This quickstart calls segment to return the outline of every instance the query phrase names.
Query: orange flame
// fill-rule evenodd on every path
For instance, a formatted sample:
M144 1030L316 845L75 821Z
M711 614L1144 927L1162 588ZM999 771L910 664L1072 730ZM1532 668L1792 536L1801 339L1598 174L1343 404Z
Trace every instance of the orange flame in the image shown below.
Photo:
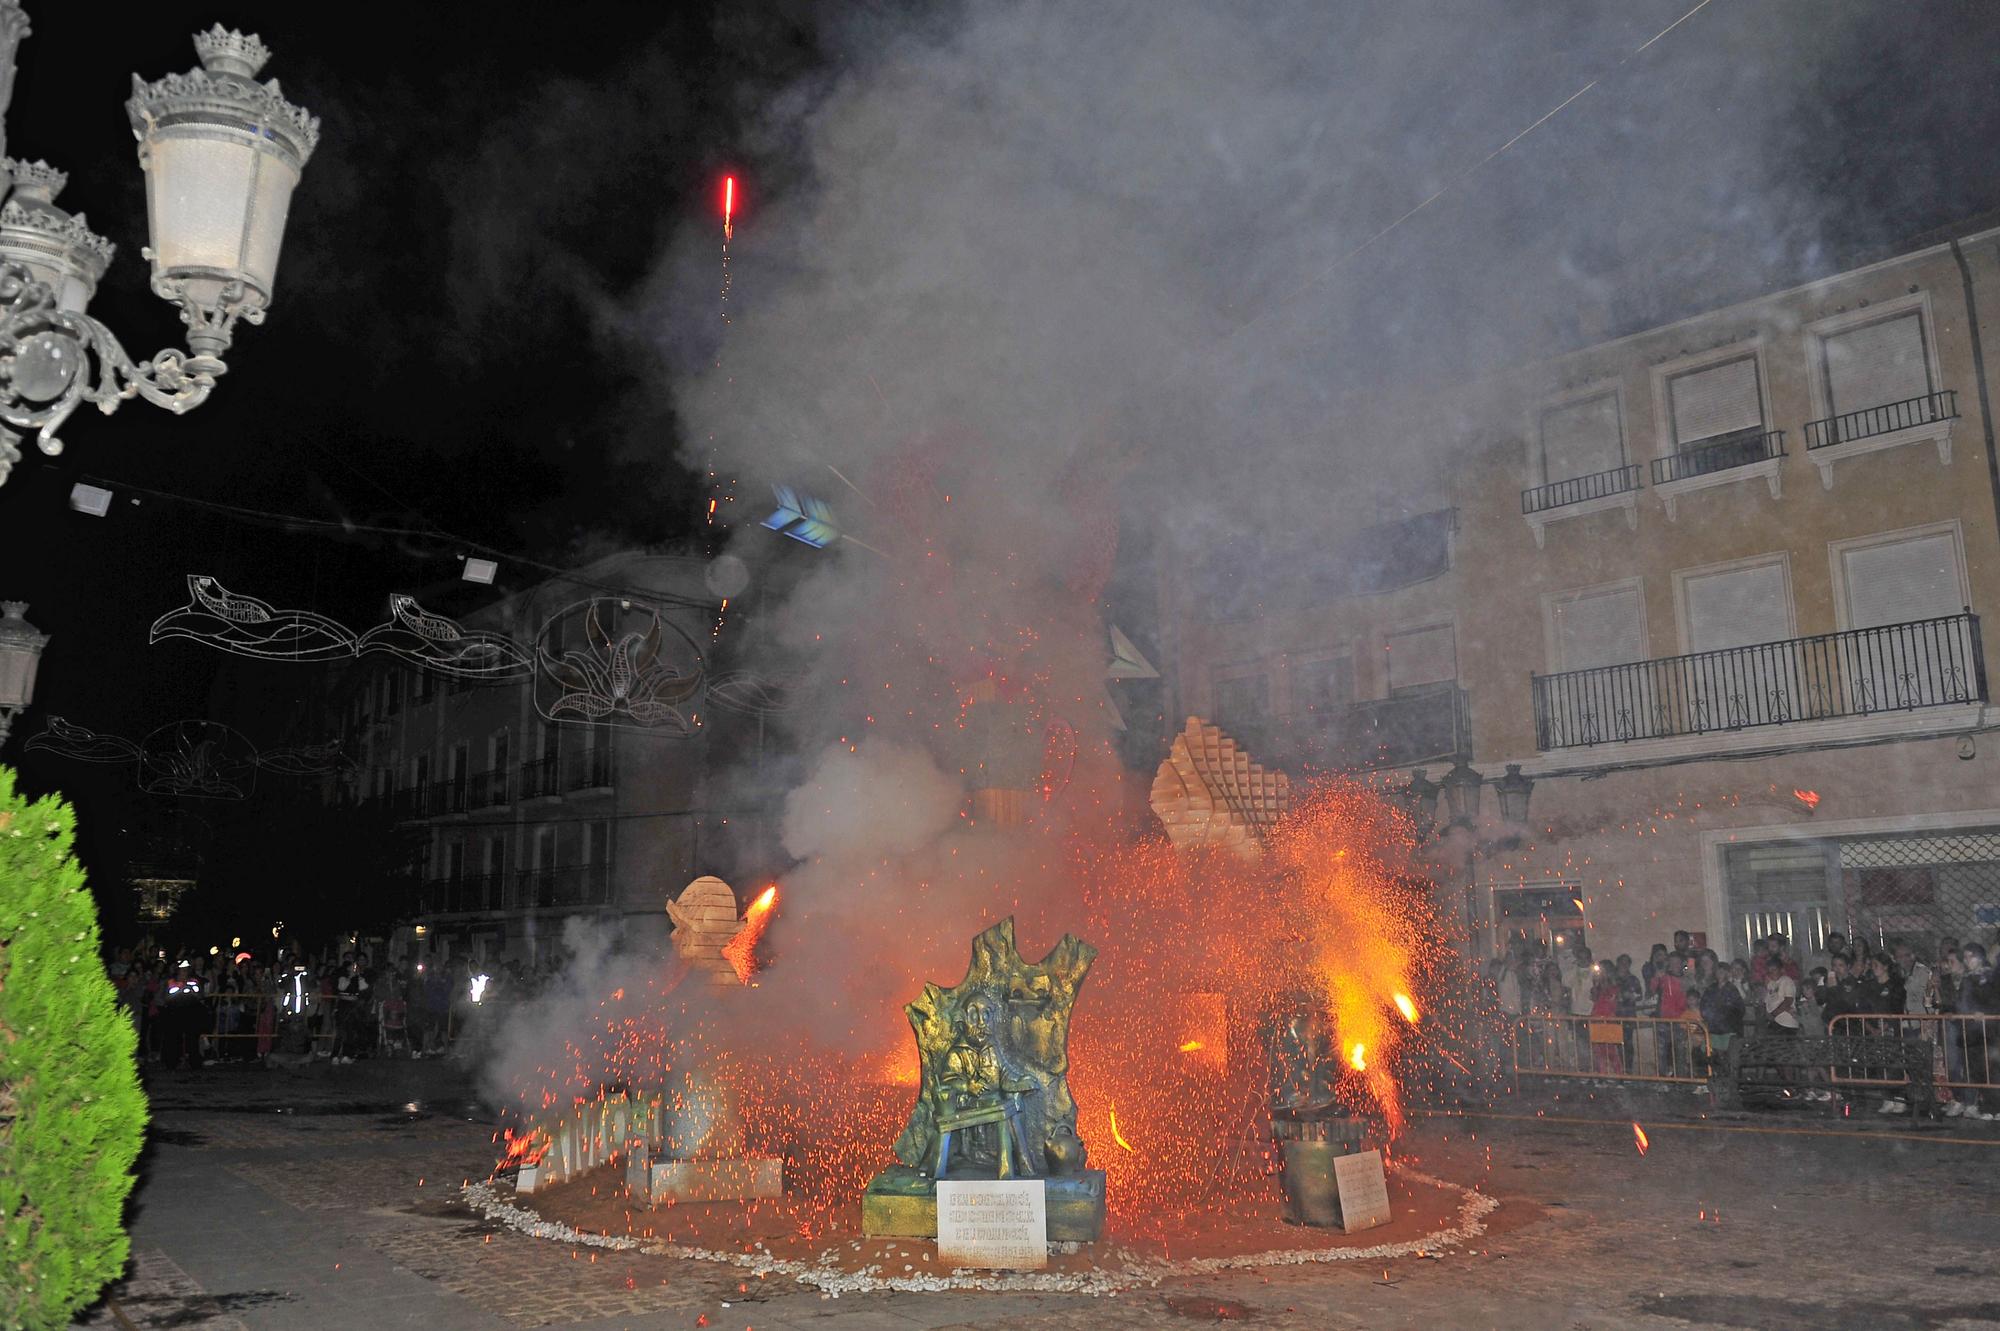
M1110 1130L1115 1143L1128 1153L1134 1153L1134 1148L1125 1139L1119 1129L1114 1106L1109 1109Z
M1810 812L1816 812L1822 796L1816 790L1795 788L1792 792L1793 797Z
M1649 1140L1648 1136L1640 1124L1634 1121L1632 1125L1636 1147L1638 1152L1642 1157L1646 1155L1649 1149Z
M1393 1003L1405 1019L1413 1025L1418 1022L1418 1013L1413 1001L1408 994L1399 992L1393 995Z
M499 1167L504 1168L510 1165L535 1165L545 1155L550 1145L548 1134L536 1128L518 1135L510 1128L504 1130L504 1154Z
M751 904L746 912L743 925L732 939L722 949L722 954L731 965L741 983L748 984L756 969L755 949L768 926L777 895L777 889L774 885L766 888Z
M1348 1061L1353 1068L1358 1071L1367 1071L1367 1066L1365 1055L1365 1043L1355 1043L1349 1053Z
M1199 1040L1189 1040L1179 1045L1179 1052L1186 1053L1193 1052L1201 1050L1205 1047L1203 1042Z

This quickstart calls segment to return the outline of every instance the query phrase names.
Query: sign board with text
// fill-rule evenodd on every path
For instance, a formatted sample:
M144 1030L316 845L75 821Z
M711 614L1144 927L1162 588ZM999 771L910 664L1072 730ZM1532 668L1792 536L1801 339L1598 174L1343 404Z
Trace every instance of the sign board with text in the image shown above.
M1389 1223L1391 1216L1384 1165L1379 1149L1336 1157L1333 1163L1344 1232L1351 1233Z
M1046 1192L1043 1180L1029 1180L956 1181L940 1180L936 1185L938 1253L940 1263L947 1267L1019 1269L1045 1269L1048 1259Z

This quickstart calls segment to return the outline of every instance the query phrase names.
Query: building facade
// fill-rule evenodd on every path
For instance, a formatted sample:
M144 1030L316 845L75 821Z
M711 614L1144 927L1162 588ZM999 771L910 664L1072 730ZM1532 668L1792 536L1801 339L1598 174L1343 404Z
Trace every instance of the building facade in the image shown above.
M1583 931L1599 954L1634 953L1685 928L1730 957L1773 931L1815 947L1831 929L1876 940L1987 937L2000 922L2000 755L1982 626L2000 625L2000 493L1988 388L1999 377L2000 233L1980 233L1430 395L1404 424L1440 446L1441 468L1418 516L1372 529L1356 549L1294 569L1246 608L1209 597L1198 573L1176 589L1173 661L1183 706L1244 737L1260 758L1296 768L1403 770L1461 764L1491 781L1511 764L1536 781L1525 826L1502 826L1493 790L1467 830L1434 846L1440 876L1461 886L1474 945L1484 951L1506 934Z

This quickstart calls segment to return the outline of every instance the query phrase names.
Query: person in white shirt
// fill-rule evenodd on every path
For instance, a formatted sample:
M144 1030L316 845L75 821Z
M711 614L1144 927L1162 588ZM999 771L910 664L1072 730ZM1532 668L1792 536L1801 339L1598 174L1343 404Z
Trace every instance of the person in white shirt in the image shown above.
M1800 1022L1797 1010L1797 984L1782 970L1774 970L1766 979L1764 989L1764 1004L1770 1030L1773 1034L1795 1036L1799 1034Z
M1933 972L1927 964L1916 959L1913 947L1907 943L1898 943L1894 950L1897 965L1903 976L1904 998L1904 1014L1923 1014L1935 1009L1936 1001Z

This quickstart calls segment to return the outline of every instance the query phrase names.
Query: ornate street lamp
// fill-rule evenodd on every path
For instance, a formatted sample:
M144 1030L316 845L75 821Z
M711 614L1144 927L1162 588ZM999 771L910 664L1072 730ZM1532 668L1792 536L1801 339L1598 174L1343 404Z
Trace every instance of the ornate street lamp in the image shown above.
M1456 764L1442 779L1443 795L1454 823L1469 823L1476 819L1479 812L1481 790L1485 779L1461 757Z
M1416 825L1419 838L1427 836L1435 824L1438 802L1442 789L1438 783L1428 779L1427 769L1418 768L1412 774L1409 781L1399 793L1405 808Z
M0 402L0 423L38 431L37 445L49 456L62 450L56 431L84 401L108 413L134 395L179 414L204 402L226 367L222 359L239 320L260 324L270 301L290 198L318 138L319 120L284 99L276 81L255 82L270 52L257 37L217 26L193 38L202 68L147 84L135 76L127 109L147 183L152 291L179 306L189 350L168 349L135 364L109 330L84 311L113 254L113 245L54 203L67 177L44 162L24 162L5 155L4 123L0 128ZM18 0L0 0L0 119L11 101L17 48L31 29ZM0 484L19 458L19 434L0 426Z
M1521 764L1510 764L1505 766L1505 774L1494 782L1502 820L1510 824L1526 824L1531 792L1536 782L1522 773Z
M25 620L26 602L0 602L0 745L5 745L15 716L32 702L40 656L49 639Z

